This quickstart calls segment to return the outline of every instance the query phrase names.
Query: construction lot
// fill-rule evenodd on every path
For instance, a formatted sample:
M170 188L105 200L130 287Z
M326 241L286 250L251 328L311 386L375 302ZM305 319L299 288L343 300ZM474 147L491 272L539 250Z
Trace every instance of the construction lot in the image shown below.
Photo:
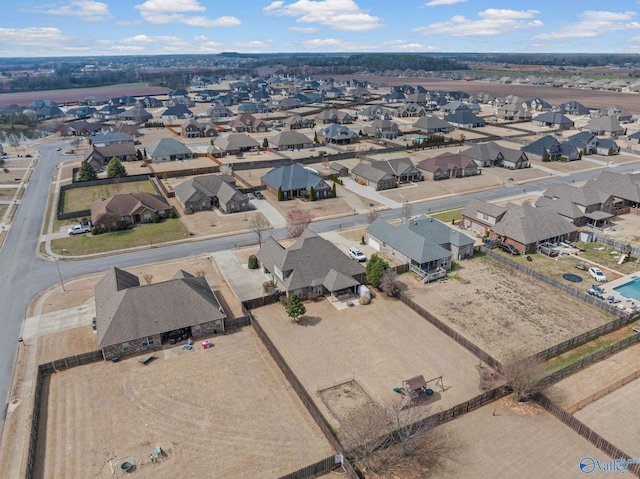
M204 350L199 345L191 352L176 346L155 353L157 358L145 366L135 357L117 363L101 362L56 373L45 378L38 447L36 477L44 479L66 477L113 477L111 470L128 460L136 463L136 478L172 477L277 477L329 456L333 451L250 327L236 333L213 338L214 348ZM158 444L164 453L156 463L150 460Z

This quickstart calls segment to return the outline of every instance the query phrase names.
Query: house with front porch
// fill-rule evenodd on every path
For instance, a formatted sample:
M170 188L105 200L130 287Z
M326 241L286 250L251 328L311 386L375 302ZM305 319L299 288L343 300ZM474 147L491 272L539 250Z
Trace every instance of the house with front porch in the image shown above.
M101 169L105 167L112 158L116 158L122 162L127 161L137 161L137 153L133 142L124 142L122 143L115 143L100 147L98 146L92 145L87 152L84 159L96 169Z
M434 115L426 115L419 118L413 125L416 130L424 134L430 135L439 134L445 134L455 130L454 126L448 122Z
M423 173L426 178L436 181L445 179L456 178L460 178L477 175L481 174L481 170L473 158L461 153L444 153L435 157L425 159L419 162L417 166Z
M148 158L154 163L183 160L193 158L193 153L188 147L179 141L173 138L163 138L151 144L146 150Z
M155 222L159 219L171 217L172 207L163 196L143 192L139 193L123 193L107 198L100 198L93 201L90 206L91 214L91 221L94 228L102 232L126 229L135 224Z
M217 208L224 213L230 213L246 211L252 209L249 199L241 192L236 188L235 181L232 177L225 175L206 175L189 179L175 186L174 190L176 197L187 214Z
M462 211L460 225L465 230L470 230L476 234L483 236L488 236L490 231L502 218L507 209L484 201L475 199L471 199L465 206Z
M435 219L426 216L405 221L403 223L394 225L380 218L372 222L366 229L366 243L380 253L396 262L408 264L415 270L427 272L440 268L446 270L450 269L452 259L460 259L471 257L474 251L474 243L473 239Z
M332 124L327 127L319 129L317 132L318 137L322 142L337 144L346 144L357 143L359 140L358 134L344 125Z
M479 167L501 167L509 169L520 169L529 167L530 163L526 153L523 151L504 147L495 142L488 142L484 143L476 143L470 148L464 151L464 154L474 159Z
M591 186L576 187L564 184L553 184L546 189L538 200L534 203L536 207L547 207L552 209L558 214L577 226L589 225L593 227L601 227L613 217L614 199L612 195L602 192Z
M365 281L365 268L358 262L351 260L346 253L327 240L319 236L307 228L290 247L285 247L272 237L267 239L256 254L262 268L265 273L270 275L278 289L288 295L295 294L301 299L330 295L332 299L352 296L356 294L357 287Z
M224 321L227 316L218 298L205 279L180 270L170 280L142 286L137 276L114 266L95 286L96 325L96 341L106 361L128 355L147 353L161 349L162 345L185 337L198 338L224 332Z
M267 190L277 195L282 191L282 200L287 200L302 197L306 197L310 195L310 190L313 189L316 200L328 198L332 197L332 189L317 173L301 166L296 163L288 165L274 168L265 175L261 177L261 184L265 186Z

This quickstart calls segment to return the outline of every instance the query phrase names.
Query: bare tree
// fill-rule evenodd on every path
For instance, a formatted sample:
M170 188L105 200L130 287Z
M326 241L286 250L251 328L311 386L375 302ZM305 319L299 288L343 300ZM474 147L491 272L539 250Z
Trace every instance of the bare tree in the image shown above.
M147 285L151 284L151 282L153 278L153 274L147 273L146 273L142 275L142 277L145 281Z
M404 221L409 219L412 215L413 208L411 204L410 203L405 201L402 205L401 210L401 219Z
M527 356L521 352L512 352L508 358L503 364L503 373L509 385L513 391L513 399L518 402L525 401L535 394L540 391L541 382L546 372L544 364L540 359L534 356Z
M398 276L395 270L391 269L386 269L382 274L380 280L379 289L388 295L386 296L394 297L398 295L405 289L403 284L398 280Z
M20 141L18 137L14 134L10 134L7 139L10 146L16 149L20 146Z
M286 228L290 238L295 238L299 237L302 233L308 226L312 220L312 216L309 212L302 210L298 208L295 208L287 212L286 217Z
M220 173L228 175L232 175L233 171L232 165L225 164L225 165L220 166L220 170L219 168Z
M379 212L376 210L372 208L373 209L370 209L368 214L367 217L367 222L370 224L374 222L379 216Z
M401 409L395 404L384 403L380 406L368 403L354 411L342 421L339 437L349 456L360 464L364 470L377 471L395 468L405 462L408 456L421 462L434 462L449 449L449 444L444 435L433 430L435 423L429 419L429 406L421 405Z
M326 155L324 155L321 161L321 162L325 169L329 169L329 163L330 165L329 157Z
M263 232L270 227L269 223L263 215L258 213L252 217L249 223L251 230L256 233L259 247L261 247L262 243L263 236Z

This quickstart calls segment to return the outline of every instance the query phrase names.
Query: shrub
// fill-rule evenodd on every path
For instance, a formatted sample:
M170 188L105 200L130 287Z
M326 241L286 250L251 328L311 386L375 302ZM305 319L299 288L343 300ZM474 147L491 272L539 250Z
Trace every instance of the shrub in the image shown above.
M259 265L258 259L257 259L256 255L250 255L248 259L248 268L251 269L258 269Z

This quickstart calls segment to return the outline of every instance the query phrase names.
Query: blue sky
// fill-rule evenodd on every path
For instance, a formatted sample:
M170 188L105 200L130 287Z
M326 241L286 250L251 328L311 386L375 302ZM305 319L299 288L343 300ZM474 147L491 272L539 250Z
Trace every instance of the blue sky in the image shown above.
M608 2L585 0L492 1L478 0L264 0L108 0L14 1L2 0L0 19L0 57L106 55L125 55L238 52L249 53L294 52L504 52L631 53L640 52L640 0L619 0Z

